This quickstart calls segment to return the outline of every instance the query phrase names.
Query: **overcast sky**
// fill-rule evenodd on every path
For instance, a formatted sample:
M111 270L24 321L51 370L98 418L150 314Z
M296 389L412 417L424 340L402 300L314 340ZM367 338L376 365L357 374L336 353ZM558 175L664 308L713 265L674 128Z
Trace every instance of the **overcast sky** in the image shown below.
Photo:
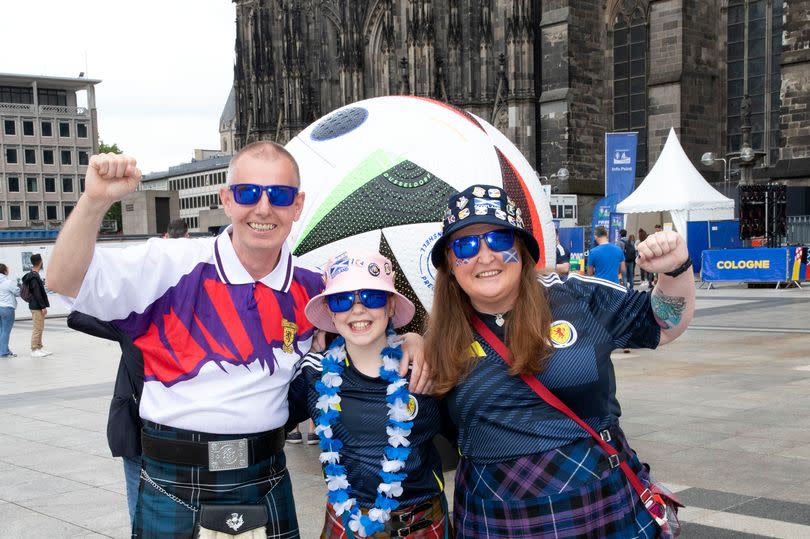
M74 77L84 70L87 77L103 80L96 88L100 138L106 143L117 143L120 148L137 159L144 173L167 169L171 165L190 161L194 148L219 149L218 122L232 84L235 30L235 6L230 0L142 0L132 1L70 0L14 0L3 2L2 25L3 52L0 56L0 72Z

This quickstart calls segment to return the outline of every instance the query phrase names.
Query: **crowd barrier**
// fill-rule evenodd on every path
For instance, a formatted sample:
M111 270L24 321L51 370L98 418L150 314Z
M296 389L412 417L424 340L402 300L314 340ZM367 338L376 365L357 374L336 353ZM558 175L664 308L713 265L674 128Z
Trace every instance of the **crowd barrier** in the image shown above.
M705 282L757 282L772 283L793 282L797 284L810 279L810 268L808 264L808 247L804 246L799 247L704 250L701 255L701 279Z

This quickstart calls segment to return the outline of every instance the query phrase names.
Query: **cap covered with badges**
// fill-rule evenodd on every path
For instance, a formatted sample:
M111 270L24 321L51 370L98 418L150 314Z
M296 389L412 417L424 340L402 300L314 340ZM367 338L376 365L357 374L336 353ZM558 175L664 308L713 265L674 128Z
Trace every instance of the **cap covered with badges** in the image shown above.
M389 259L374 251L352 248L329 259L324 269L325 287L322 293L312 298L305 307L305 315L313 325L320 329L335 333L336 329L326 299L327 295L360 290L381 290L391 293L391 300L394 304L394 314L391 321L396 329L410 323L415 313L415 305L396 290L392 263Z
M535 262L539 260L540 254L538 242L524 227L522 211L508 195L503 188L489 185L473 185L463 191L450 196L444 212L442 235L433 246L431 253L431 259L435 267L439 267L446 256L446 248L451 235L459 230L471 225L480 224L492 225L507 229L513 229L519 235Z

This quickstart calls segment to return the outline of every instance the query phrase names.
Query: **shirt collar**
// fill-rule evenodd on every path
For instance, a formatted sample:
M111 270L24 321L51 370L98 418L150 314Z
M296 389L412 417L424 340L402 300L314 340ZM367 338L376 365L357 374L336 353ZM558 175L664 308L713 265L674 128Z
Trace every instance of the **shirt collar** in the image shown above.
M234 285L255 283L256 281L243 266L238 257L233 246L230 234L233 226L229 225L217 238L214 244L214 258L217 271L220 278L224 283ZM288 292L292 279L292 256L286 241L282 245L278 263L272 271L258 281L279 292Z

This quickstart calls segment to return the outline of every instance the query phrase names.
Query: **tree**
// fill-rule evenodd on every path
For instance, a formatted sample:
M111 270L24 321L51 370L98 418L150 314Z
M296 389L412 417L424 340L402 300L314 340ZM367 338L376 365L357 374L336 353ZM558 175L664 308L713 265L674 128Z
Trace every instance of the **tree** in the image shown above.
M121 202L119 201L112 205L105 215L104 220L107 221L116 221L116 231L122 231L122 213ZM109 153L120 154L124 152L114 143L109 145L100 140L98 152L101 153Z

